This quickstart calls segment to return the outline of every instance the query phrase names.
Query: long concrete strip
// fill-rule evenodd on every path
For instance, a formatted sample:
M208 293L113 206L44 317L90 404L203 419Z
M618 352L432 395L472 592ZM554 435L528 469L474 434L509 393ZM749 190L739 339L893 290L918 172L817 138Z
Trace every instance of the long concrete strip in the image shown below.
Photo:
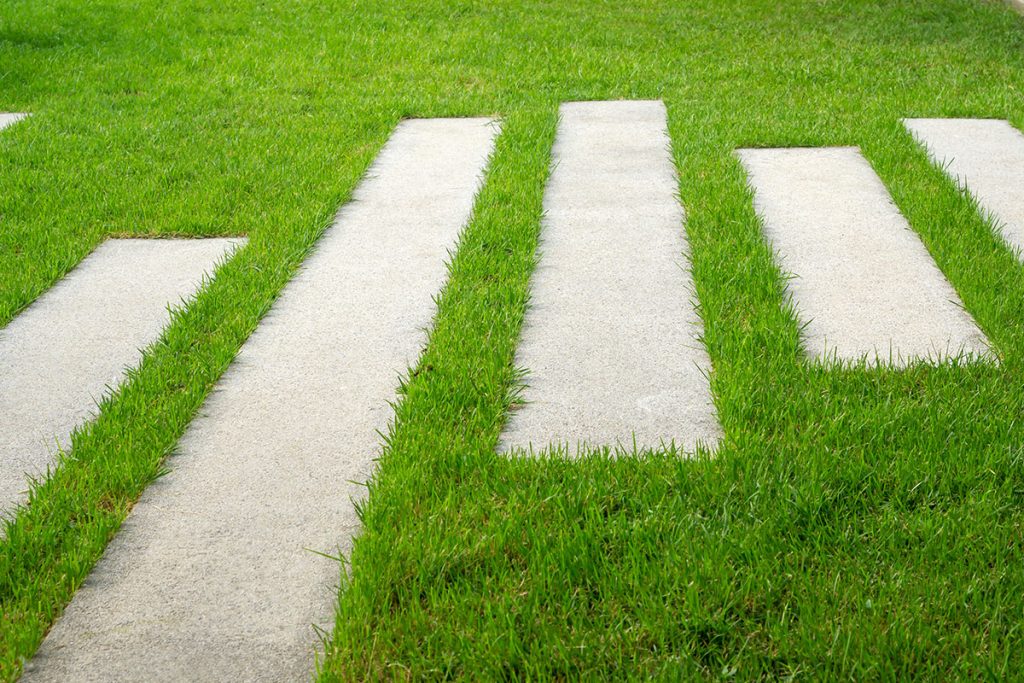
M1024 135L1005 121L988 119L906 119L903 124L927 150L934 161L943 167L948 174L972 193L983 209L991 213L1000 227L1002 236L1018 253L1018 257L1024 257Z
M22 113L0 113L0 131L26 118L29 115Z
M854 360L866 356L869 363L903 366L915 359L938 360L961 352L986 356L990 345L891 198L881 181L857 148L746 149L738 152L755 193L755 207L763 219L766 236L774 248L782 270L794 276L787 284L805 328L807 354L820 360Z
M157 338L168 321L168 307L193 294L216 263L232 246L232 240L218 239L173 240L119 239L105 242L64 278L0 331L0 508L5 514L24 501L28 486L26 477L41 477L53 463L59 448L67 448L73 428L92 418L97 404L111 388L119 385L127 368L138 364L143 349Z
M672 442L688 451L701 442L712 447L722 437L707 378L712 366L700 339L702 324L692 305L695 297L686 254L683 211L677 198L678 184L671 155L664 105L656 100L564 103L553 151L553 170L546 190L539 263L533 276L531 299L516 363L528 371L525 404L511 415L501 447L542 449L551 444L564 445L573 456L580 446L658 447Z
M493 121L481 119L410 120L399 125L366 178L221 381L167 463L170 472L149 487L30 665L28 681L202 680L207 681L298 681L310 676L319 639L313 627L331 628L341 566L326 555L347 554L359 523L351 500L361 496L379 450L378 430L386 430L400 374L418 359L435 307L432 300L446 280L446 258L467 218L498 128Z

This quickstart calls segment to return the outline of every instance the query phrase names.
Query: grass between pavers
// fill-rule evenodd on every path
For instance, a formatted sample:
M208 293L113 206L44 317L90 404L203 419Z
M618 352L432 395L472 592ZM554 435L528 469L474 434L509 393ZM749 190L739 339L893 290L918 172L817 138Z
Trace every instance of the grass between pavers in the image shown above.
M504 115L505 125L488 178L456 257L427 352L406 384L352 560L322 678L699 676L850 678L999 678L1021 669L1024 386L1024 270L976 211L898 125L902 116L998 116L1024 128L1024 26L1019 18L998 5L963 1L803 3L729 2L599 4L593 3L290 3L138 2L134 3L14 2L0 8L0 108L38 114L0 135L0 322L6 322L110 234L249 234L251 242L175 322L92 427L75 435L70 459L9 525L0 554L0 668L15 677L210 390L401 116ZM511 460L493 453L517 375L511 363L525 302L559 100L658 97L666 102L718 406L727 438L715 457L652 453L636 458ZM825 370L800 362L798 327L759 227L734 147L859 144L1002 357L1002 364L886 371L863 368Z

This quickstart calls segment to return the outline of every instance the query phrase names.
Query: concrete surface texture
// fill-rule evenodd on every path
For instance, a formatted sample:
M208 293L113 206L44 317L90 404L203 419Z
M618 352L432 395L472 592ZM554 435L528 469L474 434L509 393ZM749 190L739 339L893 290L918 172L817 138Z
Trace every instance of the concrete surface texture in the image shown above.
M791 149L743 149L737 153L748 172L758 213L762 216L767 238L775 250L781 270L794 276L786 283L805 328L805 346L809 355L818 359L854 360L866 355L870 363L904 365L914 359L938 360L962 352L987 356L989 344L917 236L895 206L880 179L856 148Z
M22 120L28 116L27 114L19 113L0 113L0 130L1 130Z
M468 216L498 129L494 122L482 119L409 120L400 124L354 195L237 357L167 462L169 473L149 487L28 668L26 681L138 680L203 681L296 681L310 678L319 641L314 625L330 631L342 565L318 553L347 554L359 523L352 501L362 496L380 446L377 430L387 431L400 374L419 358L435 308L433 299L445 282L447 256Z
M126 370L139 362L143 348L156 340L169 319L168 307L195 293L206 273L212 274L215 264L232 246L232 241L223 239L169 240L119 239L104 242L69 274L0 331L0 510L7 514L27 496L27 476L40 477L54 461L59 448L68 448L72 430L94 416L98 401L121 382Z
M664 104L655 101L571 102L561 106L561 119L553 149L553 170L546 189L539 261L531 282L531 301L515 363L528 371L524 406L512 413L500 448L544 448L551 444L564 444L575 455L578 445L638 447L654 447L671 442L690 450L700 441L712 447L722 436L706 375L712 366L700 339L703 326L692 304L695 299L686 253L683 211L677 199L678 184L672 160Z
M923 144L934 161L975 197L981 207L993 217L1007 243L1018 252L1018 258L1024 258L1024 135L1005 121L988 119L905 119L904 124L917 140Z

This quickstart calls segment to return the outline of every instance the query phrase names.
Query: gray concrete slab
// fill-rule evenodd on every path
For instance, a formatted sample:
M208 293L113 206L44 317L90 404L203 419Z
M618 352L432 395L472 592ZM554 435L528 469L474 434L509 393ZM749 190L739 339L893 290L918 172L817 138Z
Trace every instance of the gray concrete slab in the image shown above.
M341 568L339 563L316 553L347 554L359 522L351 501L362 496L380 446L377 430L387 430L399 376L419 358L435 308L433 300L446 279L446 257L468 217L498 126L487 119L408 120L399 125L363 182L221 380L167 463L170 472L149 487L28 668L27 681L185 681L294 681L310 677L318 641L313 625L331 630Z
M0 130L1 130L22 120L29 115L22 113L0 113Z
M1006 121L987 119L906 119L903 124L927 150L934 161L973 195L984 210L990 213L997 223L1006 242L1017 251L1019 259L1024 257L1024 135Z
M221 257L233 246L230 239L167 240L145 239L115 239L102 244L63 279L0 331L0 511L7 515L26 498L27 476L41 477L54 462L58 448L68 448L71 430L95 416L97 403L122 380L127 369L137 364L144 348L157 339L169 319L168 308L193 294Z
M683 211L677 199L678 183L671 155L664 104L654 101L564 103L553 151L553 170L546 190L539 263L531 282L531 300L515 362L528 371L525 405L511 415L500 448L541 448L561 443L574 455L578 446L656 447L673 442L689 451L700 441L713 447L722 436L706 375L712 369L701 340L702 324L692 304L695 299L686 252Z
M773 246L781 269L794 277L786 284L805 327L804 346L810 356L819 360L853 360L866 356L870 363L902 366L915 359L939 360L961 352L986 356L990 346L953 289L891 199L880 179L857 148L739 149L738 154L749 175L758 213L762 216L767 239Z

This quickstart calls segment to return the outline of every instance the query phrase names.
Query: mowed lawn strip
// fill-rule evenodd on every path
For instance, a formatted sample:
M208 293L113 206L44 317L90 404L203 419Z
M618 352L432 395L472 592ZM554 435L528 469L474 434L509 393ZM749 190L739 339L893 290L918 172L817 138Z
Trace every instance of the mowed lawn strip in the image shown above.
M420 354L434 310L434 298L444 284L447 257L468 218L500 125L490 118L406 120L399 125L334 222L225 373L166 463L169 473L149 486L25 671L28 681L66 681L75 677L104 680L130 679L150 666L165 680L184 680L199 670L206 681L309 679L320 634L331 625L338 586L337 554L347 554L360 525L350 500L364 492L379 447L379 431L387 429L399 376Z
M12 678L88 571L215 381L402 116L502 115L506 125L492 173L455 261L428 352L409 381L370 498L324 669L324 678L407 677L758 676L996 678L1024 668L1018 623L1024 615L1022 554L1024 269L967 197L935 167L899 123L905 117L996 117L1024 127L1024 54L1022 19L1000 5L966 0L873 3L647 2L625 6L510 2L479 8L448 1L379 5L355 2L320 5L193 2L120 4L56 0L0 8L1 109L35 114L0 135L0 320L3 325L110 234L250 235L250 244L174 324L93 426L73 438L72 459L13 522L0 553L0 662ZM518 378L512 363L525 303L557 106L560 101L617 98L665 100L724 441L714 457L683 461L670 452L632 458L505 460L493 452ZM827 370L803 363L799 335L734 148L858 145L1000 356L995 365Z
M779 268L787 274L787 296L792 298L801 320L803 345L808 356L819 362L866 361L870 364L901 366L922 358L942 362L951 357L970 356L985 358L989 345L915 233L911 229L859 149L852 146L737 150L755 195L754 206L765 228L765 238L775 253Z
M986 46L1000 56L985 87L969 90L943 47L914 43L986 9L961 4L906 15L867 6L845 18L826 16L822 28L793 10L751 59L749 43L728 46L730 16L719 16L718 74L701 72L699 39L677 69L689 77L666 93L700 303L716 374L712 377L727 439L715 458L683 463L668 453L642 460L595 457L571 464L556 458L536 463L490 459L497 425L482 433L470 428L494 408L450 398L480 395L481 372L436 372L460 361L482 329L494 341L491 310L471 302L440 313L432 346L413 381L369 503L323 679L432 677L523 678L740 676L925 677L1006 675L1020 665L1016 624L1022 606L1012 595L1024 579L1019 564L1021 456L1018 325L1024 279L1009 250L999 246L974 208L899 131L899 112L906 109L1020 111L1020 100L1002 87L1004 69L1021 61L1002 52L1021 38ZM752 146L859 145L1003 358L1004 365L915 365L904 371L857 367L830 371L804 363L796 322L733 149ZM608 97L619 72L609 65L590 91L571 90L572 99ZM886 87L913 78L918 61L946 63L908 92ZM590 38L610 53L608 33L583 22L578 46ZM503 271L472 275L457 266L451 291L463 273L469 281L489 282ZM429 431L453 434L431 454L424 442ZM503 347L472 361L473 369L492 363ZM968 39L975 45L984 31L975 26ZM535 182L524 162L521 184ZM943 103L949 88L963 99Z
M220 262L232 256L245 240L211 239L175 240L112 240L104 243L66 277L0 332L0 416L4 422L0 437L0 514L9 513L23 502L28 480L44 477L60 450L68 448L71 432L90 417L98 399L116 388L125 369L134 366L143 350L158 337L168 322L168 308L188 299L205 283Z
M0 47L12 55L5 77L13 89L39 98L41 113L0 134L0 325L7 322L107 236L196 236L250 234L250 245L223 268L187 311L176 311L167 330L116 394L101 403L99 419L73 435L71 457L46 484L31 491L31 504L8 524L0 551L0 678L13 679L86 575L147 483L160 474L161 464L214 383L375 156L402 113L387 106L353 102L285 133L266 125L296 115L317 94L278 97L276 109L268 106L264 86L250 81L248 89L228 89L238 65L218 51L231 49L224 30L198 31L186 60L181 51L141 50L138 38L148 21L167 17L158 2L143 6L137 14L110 3L89 8L71 2L34 6L14 4L2 8L9 28ZM234 58L255 61L276 49L272 41ZM200 7L184 14L182 27L192 26L207 12ZM82 82L75 97L54 85ZM176 42L172 34L157 34L157 48ZM244 25L242 18L220 17L213 24ZM95 52L104 58L102 68L94 66ZM314 155L293 153L297 149L314 150Z
M1015 129L1004 120L990 119L906 119L904 125L918 142L924 146L931 158L974 197L982 208L1000 227L1000 234L1019 254L1024 251L1024 202L1019 202L1019 189L1024 183L1024 132Z

